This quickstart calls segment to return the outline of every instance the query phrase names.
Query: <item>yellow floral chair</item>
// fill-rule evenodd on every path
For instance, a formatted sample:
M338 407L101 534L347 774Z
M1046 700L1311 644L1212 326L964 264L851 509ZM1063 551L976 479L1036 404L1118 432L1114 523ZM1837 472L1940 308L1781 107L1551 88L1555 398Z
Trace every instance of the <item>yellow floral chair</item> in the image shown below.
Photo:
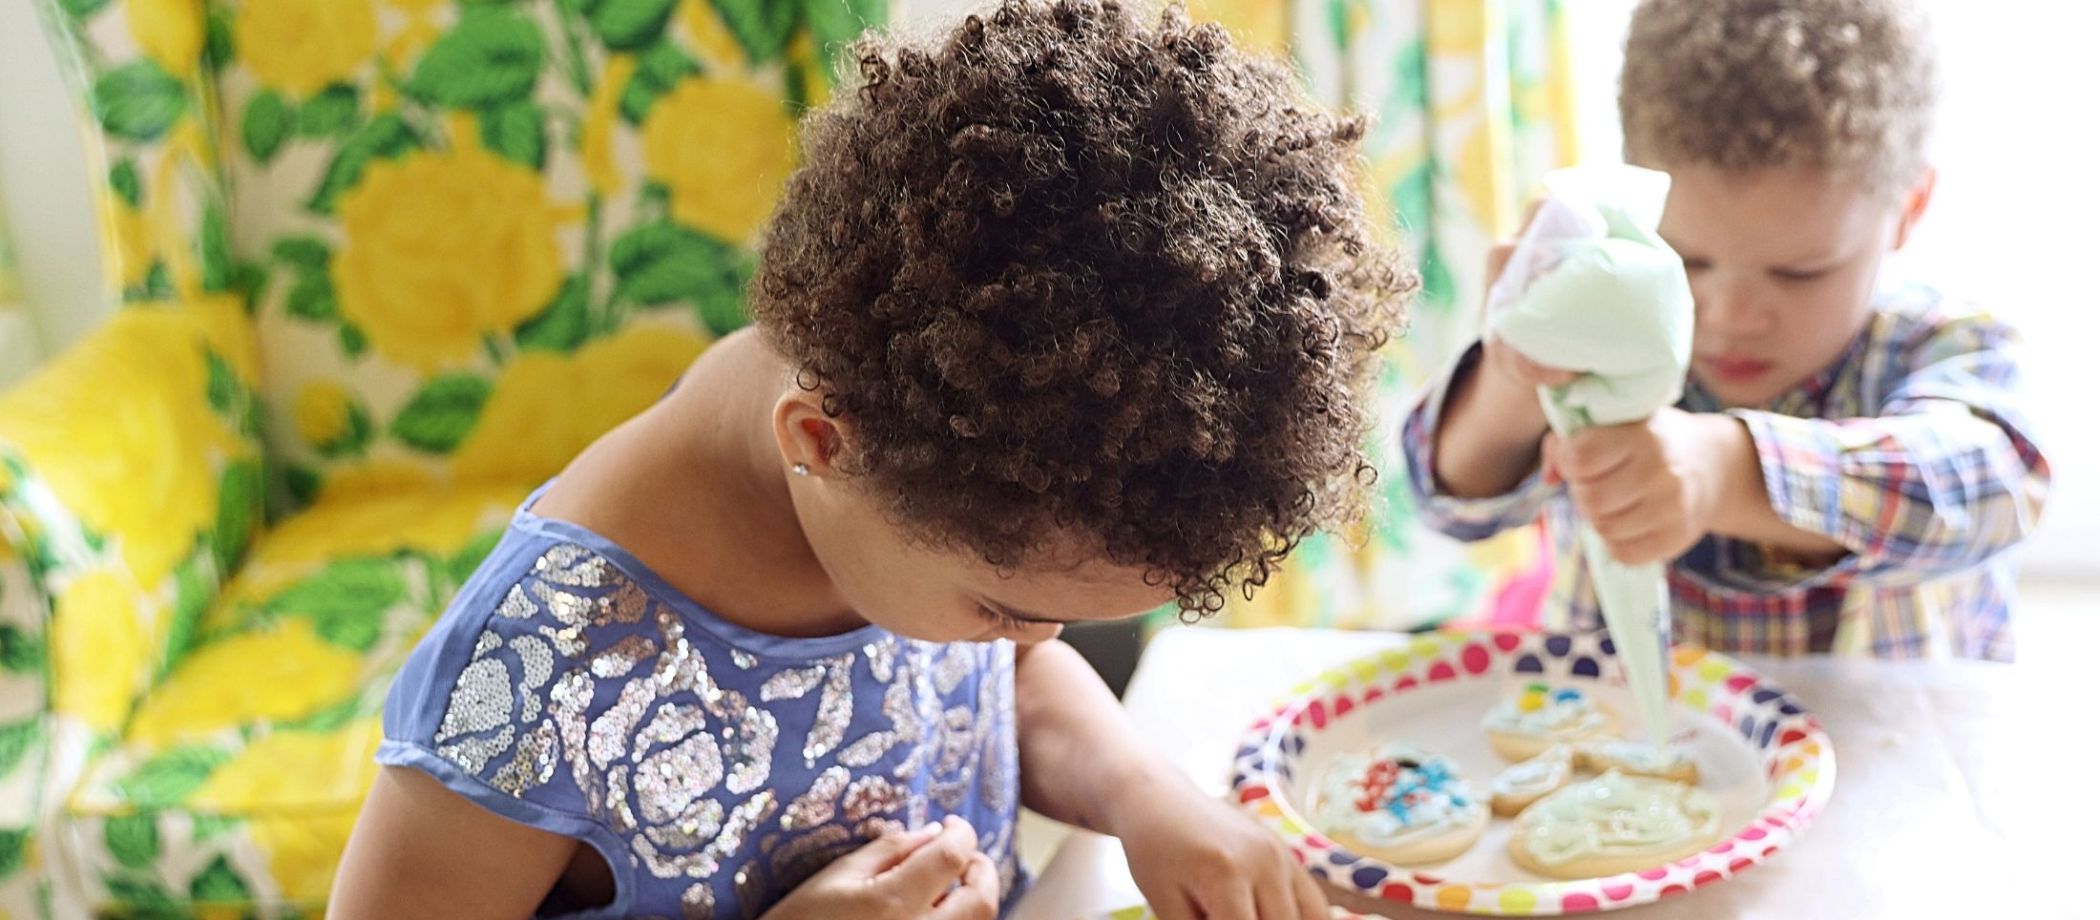
M711 338L737 326L753 238L794 158L794 115L830 92L835 47L887 13L880 0L40 0L53 39L76 73L96 176L111 293L127 307L97 334L0 400L0 916L318 916L373 766L381 701L399 662L489 547L516 501L598 434L653 400Z

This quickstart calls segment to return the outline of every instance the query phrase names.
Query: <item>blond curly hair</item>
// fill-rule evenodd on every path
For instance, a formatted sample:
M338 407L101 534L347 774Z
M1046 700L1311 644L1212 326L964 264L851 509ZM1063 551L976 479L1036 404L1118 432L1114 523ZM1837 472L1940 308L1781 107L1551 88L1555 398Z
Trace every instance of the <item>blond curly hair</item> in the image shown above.
M1777 167L1804 167L1831 172L1888 194L1909 186L1925 167L1925 147L1937 91L1934 55L1922 10L1908 0L1641 0L1631 19L1618 100L1628 162L1659 168L1696 164L1737 172Z

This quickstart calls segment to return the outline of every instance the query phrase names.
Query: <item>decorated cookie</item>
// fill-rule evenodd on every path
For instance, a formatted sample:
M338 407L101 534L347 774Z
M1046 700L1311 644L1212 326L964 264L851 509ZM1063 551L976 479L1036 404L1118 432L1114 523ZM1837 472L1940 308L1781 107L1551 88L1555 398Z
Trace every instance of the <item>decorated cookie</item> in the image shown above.
M1591 694L1575 686L1552 688L1543 683L1534 682L1526 685L1515 695L1500 702L1487 713L1483 723L1491 744L1499 754L1511 761L1525 761L1537 756L1553 745L1607 740L1617 737L1618 719L1607 709L1600 706Z
M1575 750L1565 745L1554 745L1535 757L1505 768L1491 784L1491 807L1496 816L1513 817L1539 799L1564 786L1575 778L1576 758Z
M1675 747L1659 747L1647 742L1619 740L1584 743L1575 750L1576 766L1582 770L1599 773L1614 770L1627 775L1665 779L1696 786L1699 779L1698 766L1687 753Z
M1720 828L1718 803L1711 795L1681 783L1609 771L1597 777L1567 785L1532 804L1518 816L1508 848L1519 866L1546 876L1565 879L1595 878L1650 868L1696 853L1713 842Z
M1348 849L1400 865L1436 862L1459 854L1478 840L1489 819L1487 800L1475 794L1450 761L1403 744L1386 743L1365 754L1339 756L1323 776L1312 819L1322 832Z

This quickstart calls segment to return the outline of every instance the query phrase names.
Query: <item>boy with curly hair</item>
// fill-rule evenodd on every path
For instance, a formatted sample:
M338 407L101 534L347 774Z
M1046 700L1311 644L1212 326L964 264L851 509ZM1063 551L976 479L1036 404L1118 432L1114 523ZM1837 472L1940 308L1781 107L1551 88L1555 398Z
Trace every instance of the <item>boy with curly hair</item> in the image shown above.
M1135 734L1112 695L1058 635L1065 623L1131 617L1172 601L1197 614L1268 578L1296 541L1361 509L1369 374L1416 278L1368 233L1353 172L1362 124L1305 105L1286 70L1236 51L1220 31L1170 11L1150 27L1112 1L1011 0L928 47L874 37L859 47L862 87L805 123L805 155L769 227L750 294L756 329L716 343L663 401L601 439L522 507L504 539L414 653L388 697L380 774L338 878L331 917L681 916L888 920L991 917L1023 889L1014 839L1017 806L1123 838L1137 884L1166 918L1324 919L1323 895L1276 837L1192 785Z
M1882 283L1883 258L1903 245L1925 212L1936 177L1923 155L1936 91L1933 52L1918 11L1902 0L1644 0L1633 13L1619 95L1627 159L1673 176L1659 234L1681 255L1697 305L1693 361L1682 402L1643 423L1591 430L1563 441L1549 434L1534 389L1573 379L1490 339L1473 348L1409 418L1404 434L1414 490L1440 530L1477 539L1548 513L1560 567L1544 619L1550 628L1600 629L1600 616L1575 535L1578 516L1594 524L1613 556L1628 563L1667 561L1677 638L1719 649L1771 654L2012 657L2013 566L2005 554L2035 527L2050 474L2015 395L2014 333L1999 320L1923 286Z

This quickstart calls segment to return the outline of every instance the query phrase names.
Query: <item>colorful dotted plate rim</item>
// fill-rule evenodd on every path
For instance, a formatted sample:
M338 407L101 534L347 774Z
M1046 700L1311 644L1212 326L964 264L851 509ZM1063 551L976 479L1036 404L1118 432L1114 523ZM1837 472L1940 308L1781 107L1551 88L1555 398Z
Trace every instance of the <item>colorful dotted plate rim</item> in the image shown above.
M1305 735L1384 697L1443 682L1515 671L1549 680L1602 679L1604 662L1615 652L1609 637L1507 632L1427 633L1402 646L1337 667L1292 689L1283 704L1253 724L1235 757L1231 797L1260 821L1284 837L1299 860L1333 885L1386 900L1439 911L1504 916L1543 916L1616 909L1660 900L1732 877L1768 859L1802 833L1826 803L1836 780L1835 754L1829 738L1796 699L1733 659L1691 645L1673 648L1671 684L1678 704L1702 711L1732 727L1761 752L1770 793L1757 815L1707 850L1659 867L1607 877L1566 881L1471 883L1400 867L1345 850L1314 831L1281 792L1293 759L1305 748Z

